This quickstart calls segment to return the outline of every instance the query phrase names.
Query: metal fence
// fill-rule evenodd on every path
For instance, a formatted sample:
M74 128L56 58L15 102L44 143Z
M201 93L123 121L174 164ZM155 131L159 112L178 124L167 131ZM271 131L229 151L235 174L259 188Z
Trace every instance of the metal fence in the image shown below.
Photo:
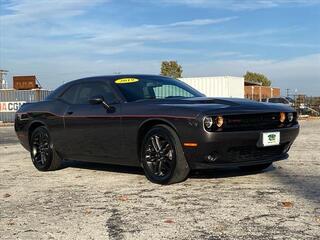
M14 122L15 113L23 103L34 102L36 102L44 100L51 92L52 91L39 89L31 90L24 90L4 89L0 89L0 121L5 122Z

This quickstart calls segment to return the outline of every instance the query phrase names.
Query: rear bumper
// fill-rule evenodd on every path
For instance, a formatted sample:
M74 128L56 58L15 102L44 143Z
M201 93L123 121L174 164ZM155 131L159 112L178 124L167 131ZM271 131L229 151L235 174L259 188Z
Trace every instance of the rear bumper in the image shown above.
M205 132L198 140L198 148L185 148L184 151L189 164L192 169L204 169L235 166L233 167L254 165L273 162L286 159L289 155L287 153L299 132L299 126L298 124L288 128L264 130L229 132ZM268 147L262 147L261 140L261 134L264 132L276 132L274 131L280 132L280 145ZM211 161L208 159L208 155L212 156Z

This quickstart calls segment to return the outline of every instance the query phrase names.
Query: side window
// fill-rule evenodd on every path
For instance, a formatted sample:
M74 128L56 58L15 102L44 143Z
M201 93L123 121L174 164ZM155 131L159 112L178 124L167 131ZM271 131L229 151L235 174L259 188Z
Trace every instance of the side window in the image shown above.
M276 98L270 98L269 101L271 103L279 103L279 100Z
M98 82L91 82L93 83L88 83L80 84L79 87L78 93L75 102L75 104L87 104L89 103L89 99L95 96L100 96L104 97L105 101L110 104L117 102L117 99L115 95L110 86L109 87L106 83Z
M79 85L74 85L72 86L63 93L63 94L60 98L65 101L71 104L74 104L75 103L75 99Z
M81 84L79 87L79 89L75 103L78 104L87 104L90 98L91 88L91 84Z
M286 99L282 98L280 99L280 103L286 104L290 104L289 103Z
M112 104L120 102L114 90L109 84L110 83L99 83L99 84L95 86L99 88L97 89L100 93L101 91L103 92L103 96L105 100L108 104Z

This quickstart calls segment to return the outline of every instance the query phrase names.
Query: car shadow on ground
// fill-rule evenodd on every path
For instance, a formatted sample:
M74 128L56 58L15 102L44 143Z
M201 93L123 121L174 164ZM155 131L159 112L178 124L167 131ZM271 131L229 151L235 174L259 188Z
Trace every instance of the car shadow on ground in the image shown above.
M235 167L210 169L196 170L191 171L190 178L204 179L217 178L226 178L244 176L253 175L258 174L264 172L270 172L275 170L276 169L272 166L271 166L266 169L262 171L246 171Z
M296 168L293 170L280 167L275 172L271 173L274 180L278 182L282 185L286 185L290 191L306 199L310 200L318 205L318 209L320 210L320 186L319 175L311 175L307 176L299 174L299 170L300 169Z
M98 163L86 162L78 161L72 160L74 161L67 161L64 163L62 168L76 168L92 170L99 171L113 172L120 173L132 174L143 175L144 173L142 168L137 167L125 166L109 164L102 163Z
M272 178L280 183L281 185L290 187L288 191L292 191L304 198L316 203L320 202L320 182L316 180L317 176L302 177L297 178L297 174L281 167L270 166L266 169L262 171L245 171L238 168L231 167L229 168L205 169L206 170L192 170L187 178L192 179L212 179L231 178L236 177L253 175L257 174L266 173L271 174ZM75 168L99 171L111 172L129 174L140 175L144 175L143 169L139 167L135 167L116 165L100 163L95 163L75 161L68 161L64 164L63 168Z
M226 178L242 176L249 175L257 174L263 172L268 172L273 171L276 169L272 166L262 171L245 171L238 168L233 167L227 168L205 169L199 170L191 170L188 178L195 179L201 179L222 178ZM125 166L109 164L101 163L96 163L76 161L68 161L64 164L63 168L78 168L91 170L100 171L112 172L129 174L144 175L144 172L142 168L138 167Z

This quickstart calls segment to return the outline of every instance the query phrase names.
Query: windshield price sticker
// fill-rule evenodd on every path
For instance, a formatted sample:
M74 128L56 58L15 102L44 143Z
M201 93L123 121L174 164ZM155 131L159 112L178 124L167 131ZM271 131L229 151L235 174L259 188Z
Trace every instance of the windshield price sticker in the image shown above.
M122 79L118 79L114 82L117 84L121 84L134 83L139 81L139 79L135 78L120 78Z

